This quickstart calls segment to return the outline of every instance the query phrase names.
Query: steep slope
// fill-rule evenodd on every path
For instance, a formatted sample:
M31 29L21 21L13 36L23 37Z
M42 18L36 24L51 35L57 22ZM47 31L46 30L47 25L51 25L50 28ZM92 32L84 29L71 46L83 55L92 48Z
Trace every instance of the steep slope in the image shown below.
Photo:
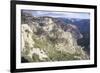
M83 49L84 47L79 46L77 43L77 39L78 39L82 38L82 34L79 32L78 28L74 25L70 24L63 25L63 23L64 22L56 22L59 21L55 18L49 17L30 17L30 19L25 18L25 22L23 21L25 24L22 23L21 25L22 31L21 30L22 34L22 46L21 55L23 60L23 58L29 62L37 62L54 61L77 60L88 60L89 58L89 57ZM27 62L25 61L21 60L23 61L21 62ZM63 29L66 27L66 30ZM62 24L63 26L62 28Z

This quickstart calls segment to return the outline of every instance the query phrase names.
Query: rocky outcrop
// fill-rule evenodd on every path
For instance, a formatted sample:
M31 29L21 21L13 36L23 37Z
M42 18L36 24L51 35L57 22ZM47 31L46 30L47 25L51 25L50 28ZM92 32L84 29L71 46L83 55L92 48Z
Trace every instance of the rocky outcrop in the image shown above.
M58 23L56 18L48 17L31 17L31 20L27 20L26 18L27 23L25 24L21 24L21 29L22 29L21 33L22 37L22 47L21 54L24 59L28 60L28 62L36 62L53 61L62 61L67 60L65 61L70 60L85 60L89 59L89 57L83 49L85 47L81 47L81 46L77 44L77 39L79 39L83 37L81 33L79 31L77 27L78 26L76 26L72 24L68 24L64 25L59 23ZM64 29L66 26L66 30ZM63 27L61 26L63 25Z

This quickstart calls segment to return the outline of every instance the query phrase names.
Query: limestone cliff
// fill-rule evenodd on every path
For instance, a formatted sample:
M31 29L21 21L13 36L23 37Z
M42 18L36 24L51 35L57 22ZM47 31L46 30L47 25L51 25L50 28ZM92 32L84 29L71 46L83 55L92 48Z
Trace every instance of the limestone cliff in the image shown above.
M85 47L81 47L81 46L77 44L77 39L79 39L83 37L79 30L78 30L77 26L76 26L72 24L61 24L61 21L57 22L59 21L55 18L49 17L30 17L30 19L27 18L26 17L25 22L22 20L24 23L21 24L22 45L21 54L22 58L23 58L29 62L37 62L54 61L60 61L77 60L88 60L89 58L89 57L83 49ZM21 61L24 62L26 61ZM65 29L66 27L66 31Z

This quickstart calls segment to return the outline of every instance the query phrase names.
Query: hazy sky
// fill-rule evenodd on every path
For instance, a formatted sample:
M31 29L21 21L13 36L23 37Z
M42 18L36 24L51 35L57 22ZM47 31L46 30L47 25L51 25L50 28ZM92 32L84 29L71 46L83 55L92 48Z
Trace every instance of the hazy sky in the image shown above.
M57 12L53 11L36 11L32 10L34 11L30 10L23 10L23 12L31 13L33 16L47 16L54 17L58 18L56 17L65 18L75 18L86 19L90 19L90 14L89 13L85 13L79 12L81 13L71 12L66 12L68 11L64 12L59 12L55 11Z

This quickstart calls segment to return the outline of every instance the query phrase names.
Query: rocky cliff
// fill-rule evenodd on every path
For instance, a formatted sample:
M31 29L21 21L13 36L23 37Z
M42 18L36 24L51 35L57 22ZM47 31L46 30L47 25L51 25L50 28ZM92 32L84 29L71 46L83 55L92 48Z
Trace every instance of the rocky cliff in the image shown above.
M22 19L21 29L22 41L22 47L21 52L22 62L37 62L54 61L60 61L77 60L88 60L89 58L89 57L83 49L85 48L77 44L77 39L79 39L83 37L79 30L78 30L77 26L76 26L72 24L67 24L62 22L62 21L55 18L49 17L37 17L33 16L27 17L24 16Z

